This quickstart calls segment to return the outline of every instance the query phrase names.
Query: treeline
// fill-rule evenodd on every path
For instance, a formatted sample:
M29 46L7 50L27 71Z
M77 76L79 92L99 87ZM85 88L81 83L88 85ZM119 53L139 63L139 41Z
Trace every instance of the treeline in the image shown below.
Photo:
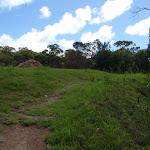
M105 43L107 42L102 43L98 39L94 41L89 43L75 42L73 45L74 49L70 49L63 51L57 44L49 45L48 45L47 49L43 50L43 51L38 53L31 50L26 47L24 48L20 48L16 52L15 48L7 46L0 46L0 65L4 66L8 66L10 65L15 66L19 64L28 60L33 59L38 61L45 66L49 66L53 68L57 68L80 69L96 69L98 70L111 72L118 73L132 72L135 73L137 72L146 73L150 72L150 63L148 59L150 55L150 51L148 49L142 50L138 47L131 41L117 41L114 45L116 48L116 50L112 52L110 43Z

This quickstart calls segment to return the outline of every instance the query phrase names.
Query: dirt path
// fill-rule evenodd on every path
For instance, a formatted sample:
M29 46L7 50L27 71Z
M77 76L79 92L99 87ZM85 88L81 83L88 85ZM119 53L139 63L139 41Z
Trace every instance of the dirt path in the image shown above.
M44 136L46 136L49 132L47 128L38 129L36 126L24 127L26 126L17 125L13 125L5 126L3 124L2 128L4 129L3 133L0 134L0 140L1 142L0 146L0 150L45 150L47 145L45 143L43 140L44 140Z
M46 128L42 128L38 129L37 126L32 126L26 127L19 124L15 124L13 125L0 125L0 129L1 128L5 130L1 133L0 134L0 150L46 150L47 145L44 141L44 137L50 133L50 131ZM59 100L59 97L60 95L58 91L49 97L47 97L47 101L43 102L41 102L38 104L31 105L30 108L33 109L38 106L39 107L40 107L46 104L50 104L55 102ZM27 108L25 107L21 107L21 108L15 111L15 114L16 112L18 116L26 118L26 120L38 119L39 120L44 118L44 116L30 116L26 114L24 114L22 110L24 110ZM80 83L76 83L65 87L61 90L66 90ZM14 112L11 114L9 114L9 117L14 117ZM50 118L45 118L48 119Z
M44 141L44 137L50 133L51 132L47 129L49 128L37 128L37 126L32 126L26 127L22 125L18 124L13 124L15 125L0 125L0 129L1 128L5 130L1 133L0 134L0 150L46 150L47 146L47 145ZM40 120L44 118L46 119L50 119L51 117L39 116L30 116L26 114L19 112L19 110L16 111L18 117L22 117L26 119L24 120ZM51 97L45 102L41 103L38 105L30 105L32 106L29 108L35 109L33 108L44 104L50 104L57 101L59 98L58 94L56 97L56 95ZM9 117L13 118L13 112ZM22 108L25 109L25 108L26 107Z

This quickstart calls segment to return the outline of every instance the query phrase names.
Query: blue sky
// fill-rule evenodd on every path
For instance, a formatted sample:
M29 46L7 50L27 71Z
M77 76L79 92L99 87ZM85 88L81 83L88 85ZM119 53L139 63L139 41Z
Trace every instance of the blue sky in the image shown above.
M59 44L61 48L66 49L72 48L72 44L76 41L87 42L91 42L96 39L100 39L100 41L105 42L109 42L113 43L119 40L126 40L135 42L138 47L139 45L142 49L147 48L148 40L148 33L150 25L150 11L142 11L139 16L135 16L129 11L134 10L135 6L144 7L149 7L150 9L150 4L149 0L77 0L73 1L69 0L0 0L0 46L7 46L5 45L15 47L17 51L19 47L27 47L33 51L40 52L47 48L47 45L52 44Z

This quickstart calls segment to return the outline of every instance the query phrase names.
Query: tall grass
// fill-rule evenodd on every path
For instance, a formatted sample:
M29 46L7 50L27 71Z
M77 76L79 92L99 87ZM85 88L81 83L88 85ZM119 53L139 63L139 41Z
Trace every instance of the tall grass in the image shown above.
M140 74L132 75L119 75L105 74L100 72L93 76L95 78L90 81L77 86L71 89L64 95L64 99L57 103L50 106L50 108L57 117L52 123L51 128L54 132L45 138L46 142L53 144L53 149L79 149L90 150L109 149L113 150L128 149L138 149L140 150L144 148L146 149L150 148L149 145L149 129L150 112L147 112L141 107L146 106L148 109L150 105L149 97L145 96L138 92L138 88L142 88L144 85L145 75ZM140 95L140 103L138 99Z
M24 68L4 67L0 67L0 116L1 116L0 120L1 120L3 115L12 111L16 108L36 102L41 101L45 99L45 95L50 95L54 92L64 87L64 86L79 82L83 82L89 79L90 77L93 72L89 70L90 71L84 70L77 70L57 69L52 69L48 67L38 68Z
M91 70L78 70L56 69L52 69L48 67L42 68L24 68L0 67L0 123L2 123L5 116L19 107L25 106L29 106L34 103L37 103L44 100L46 95L50 96L52 93L61 89L67 85L73 84L75 86L67 90L64 89L60 91L61 96L61 100L53 104L46 104L41 107L37 107L33 109L27 109L29 115L34 116L38 116L42 115L49 116L53 115L53 119L44 119L38 122L37 123L38 127L47 127L54 132L44 138L46 142L52 145L52 149L61 150L116 150L125 149L123 150L134 149L140 150L143 149L150 149L150 110L150 95L149 76L142 74L111 74L103 72ZM19 122L15 118L7 121L7 124ZM32 124L33 120L27 120L22 123L28 125ZM74 84L75 83L81 83L79 84Z
M55 91L63 87L68 84L73 84L71 83L79 82L82 80L86 79L87 75L84 76L84 71L68 70L64 70L45 68L22 68L4 67L0 67L0 115L2 115L2 113L7 113L17 107L20 107L24 105L28 102L29 102L27 99L43 98L43 96L48 95L50 95Z

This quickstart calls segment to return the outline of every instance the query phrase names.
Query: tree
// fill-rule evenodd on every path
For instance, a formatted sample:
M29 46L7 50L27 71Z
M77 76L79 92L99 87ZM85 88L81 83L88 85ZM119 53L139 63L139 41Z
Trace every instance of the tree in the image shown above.
M37 53L33 51L28 49L29 48L25 47L23 48L19 48L19 51L17 51L18 55L19 53L22 60L22 62L24 62L31 59L34 59L34 55Z
M45 54L41 53L37 53L36 55L35 53L34 60L35 60L39 61L41 64L45 66L48 65L47 62L47 56Z
M110 72L111 68L111 64L112 52L110 50L110 44L105 42L103 43L99 40L98 39L92 42L93 46L93 48L96 52L93 58L91 59L95 60L96 64L96 69L98 69L108 71Z
M117 51L116 51L112 53L112 58L111 63L112 71L116 73L121 73L120 65L121 63L120 64L121 60L120 54L119 56Z
M137 16L140 12L147 10L145 11L150 11L150 8L146 7L143 7L135 6L133 10L131 10L131 13L135 15L133 16Z
M132 69L132 66L134 66L134 56L135 52L137 52L138 51L140 47L136 47L136 44L131 41L116 41L118 42L114 43L114 46L119 47L119 49L117 49L115 53L114 58L117 57L118 60L117 63L114 59L113 61L115 62L115 66L119 68L118 69L122 72L120 73L126 73L124 72ZM120 57L118 59L117 55L118 56ZM115 69L116 71L116 68Z
M125 47L129 47L130 45L134 45L132 41L117 41L115 44L114 42L114 46L119 47L121 48L119 49L124 49Z
M49 55L48 50L46 48L45 50L41 52L41 53L45 55Z
M83 50L85 48L85 44L81 42L75 42L74 41L73 46L75 49L76 50Z
M89 58L94 57L97 53L99 51L104 50L108 50L110 49L110 45L109 41L107 44L106 42L102 43L99 39L97 39L92 42L83 43L81 42L74 42L73 47L77 50L79 50L83 52L83 56L87 58Z
M114 47L115 46L120 48L117 50L122 50L127 51L127 50L133 53L133 54L139 50L140 48L141 47L137 47L135 43L132 42L134 41L116 41L118 42L114 43Z
M14 60L16 60L17 64L15 65L19 65L18 64L23 62L23 54L17 53L15 53L14 56Z
M70 50L66 50L65 54L64 67L70 69L82 69L87 67L87 59L83 56L83 52L78 50L68 49Z
M149 54L147 50L142 50L138 51L135 55L135 63L137 66L139 70L139 72L146 73L148 73L150 70L150 62L148 60L148 56Z
M97 69L100 69L102 71L109 71L110 72L112 65L111 60L112 62L112 52L109 50L103 50L98 52L96 57Z
M0 64L4 66L15 65L16 63L16 61L14 61L13 57L10 56L3 53L0 53Z
M93 48L92 50L92 43L91 42L85 43L79 42L75 42L74 41L73 46L75 49L75 50L82 51L83 54L82 55L87 58L88 58L92 57L93 53L92 52Z
M150 63L150 44L148 44L147 52L148 54L148 60Z
M11 65L15 65L17 62L14 60L13 55L14 57L15 48L7 46L0 46L0 64L6 66Z
M0 51L6 55L11 56L13 56L13 52L15 51L15 48L7 46L3 46L5 47L0 47Z
M118 70L120 70L122 74L123 73L124 75L125 72L131 70L132 66L132 65L134 62L134 58L132 52L128 50L124 50L120 49L114 52L115 55L113 56L117 56L118 60L115 65L116 66L118 67Z
M62 54L63 52L63 51L59 46L58 44L54 44L52 45L48 45L47 48L49 48L49 55L53 55L57 56Z
M98 52L101 51L106 50L110 50L110 46L111 47L109 42L106 42L102 43L99 39L95 39L97 40L94 40L92 44L93 44L93 49Z
M62 61L63 51L59 46L58 44L54 44L52 45L48 45L47 48L49 48L49 51L47 55L47 50L45 51L46 53L45 53L47 56L47 61L48 65L54 68L61 68L62 67L61 63L62 65Z

